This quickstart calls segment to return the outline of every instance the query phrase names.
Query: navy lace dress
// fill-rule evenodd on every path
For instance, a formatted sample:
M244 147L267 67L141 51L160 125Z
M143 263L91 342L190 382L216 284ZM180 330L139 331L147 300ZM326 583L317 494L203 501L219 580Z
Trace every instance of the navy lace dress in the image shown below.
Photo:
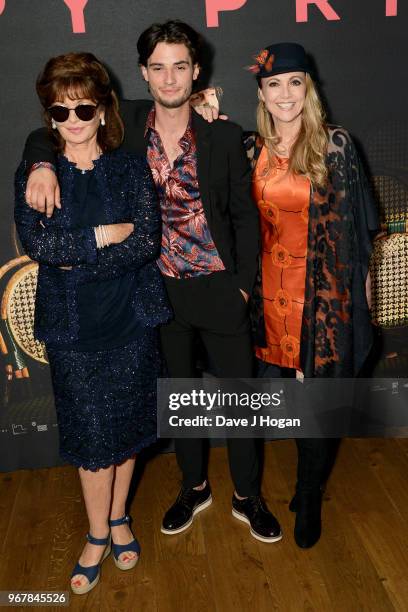
M45 341L50 364L60 436L60 454L63 459L79 467L94 470L122 462L156 440L156 382L162 368L157 325L169 319L170 313L165 293L155 259L160 246L160 224L153 186L140 185L141 180L150 183L150 173L141 165L143 179L121 181L123 190L115 197L115 190L107 172L122 156L118 153L109 160L100 158L92 171L81 172L63 158L60 162L59 175L63 185L66 171L70 175L66 198L62 189L62 209L67 208L65 221L57 217L49 221L30 210L22 200L24 177L17 173L16 225L24 247L31 257L40 261L36 306L36 336ZM120 221L134 221L136 234L121 244L97 251L92 232L87 231L95 226ZM61 315L61 300L66 306L66 317L59 316L52 331L46 326L51 322L54 310ZM74 234L79 243L70 253L58 254L66 251L69 234ZM85 261L71 265L78 256L77 248L86 250ZM144 250L144 257L136 263L132 256L132 249ZM43 243L51 240L48 255ZM126 157L124 165L137 163ZM54 293L58 298L58 307L54 306ZM70 266L72 270L63 270L61 266ZM44 292L48 292L48 300L43 300Z

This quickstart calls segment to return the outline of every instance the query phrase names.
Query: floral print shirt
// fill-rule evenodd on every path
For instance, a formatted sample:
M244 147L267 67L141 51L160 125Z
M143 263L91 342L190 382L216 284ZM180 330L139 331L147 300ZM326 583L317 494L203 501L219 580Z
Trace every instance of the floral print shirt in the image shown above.
M148 115L145 134L149 133L147 157L152 173L159 199L162 218L162 245L158 265L163 275L178 278L186 278L208 274L225 269L212 238L205 215L201 199L197 173L197 147L191 122L191 118L184 134L179 142L182 152L171 167L159 134L155 129L155 108Z

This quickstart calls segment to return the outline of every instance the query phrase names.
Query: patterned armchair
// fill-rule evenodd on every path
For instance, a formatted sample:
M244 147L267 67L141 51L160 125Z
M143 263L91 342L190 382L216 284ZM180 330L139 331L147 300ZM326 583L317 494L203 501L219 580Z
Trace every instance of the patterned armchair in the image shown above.
M373 176L373 188L377 203L383 231L382 236L374 242L374 249L370 267L372 282L373 321L379 325L378 336L382 355L391 359L380 360L378 375L383 375L387 372L393 376L399 371L402 375L406 376L408 355L408 180L408 121L403 118L377 121L367 129L364 140L364 148Z
M1 304L0 333L0 349L5 361L7 377L9 381L14 374L16 378L29 378L28 357L46 365L47 361L44 345L34 339L33 330L35 297L38 269L38 264L30 260L28 256L24 255L11 260L0 268L0 285L2 293Z
M370 268L372 280L372 310L374 322L384 328L393 328L403 326L408 326L408 185L399 177L384 174L373 177L373 189L377 201L382 229L386 234L374 242L374 248Z

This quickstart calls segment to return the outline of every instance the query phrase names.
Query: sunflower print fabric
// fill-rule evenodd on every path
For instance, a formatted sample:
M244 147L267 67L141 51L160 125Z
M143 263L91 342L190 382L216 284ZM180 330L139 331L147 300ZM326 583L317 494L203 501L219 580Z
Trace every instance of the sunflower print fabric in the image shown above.
M310 181L306 178L288 173L288 159L276 157L271 167L265 146L261 152L253 177L253 195L258 207L261 223L262 249L261 256L266 347L256 347L256 356L262 360L282 367L300 369L300 340L305 291L308 215L310 195Z

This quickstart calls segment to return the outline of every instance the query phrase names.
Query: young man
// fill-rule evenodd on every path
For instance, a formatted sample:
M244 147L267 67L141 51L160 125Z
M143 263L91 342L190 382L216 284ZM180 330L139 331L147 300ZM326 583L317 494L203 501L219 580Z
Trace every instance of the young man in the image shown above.
M138 40L139 64L155 103L126 101L120 106L125 125L124 147L130 151L146 155L154 178L161 208L163 226L162 249L158 264L163 275L174 312L174 320L161 329L163 351L171 377L190 378L196 376L194 347L198 336L205 347L214 371L219 378L249 377L253 376L253 353L250 336L247 303L255 277L259 244L258 214L251 198L250 170L241 139L241 129L232 123L221 121L209 124L191 111L189 101L193 85L200 72L201 38L189 25L176 21L150 26ZM235 488L232 501L233 515L249 524L253 536L265 542L277 541L282 537L280 527L260 496L260 471L257 451L254 439L227 439L231 473ZM207 481L203 440L176 439L176 457L183 476L182 488L174 504L165 514L161 530L167 534L182 533L192 522L195 514L212 504L211 490ZM48 194L48 205L53 203L55 179L49 169L43 168L31 173L26 200L37 209L44 210L44 193ZM25 156L29 163L52 162L54 157L43 131L36 131L27 140Z

